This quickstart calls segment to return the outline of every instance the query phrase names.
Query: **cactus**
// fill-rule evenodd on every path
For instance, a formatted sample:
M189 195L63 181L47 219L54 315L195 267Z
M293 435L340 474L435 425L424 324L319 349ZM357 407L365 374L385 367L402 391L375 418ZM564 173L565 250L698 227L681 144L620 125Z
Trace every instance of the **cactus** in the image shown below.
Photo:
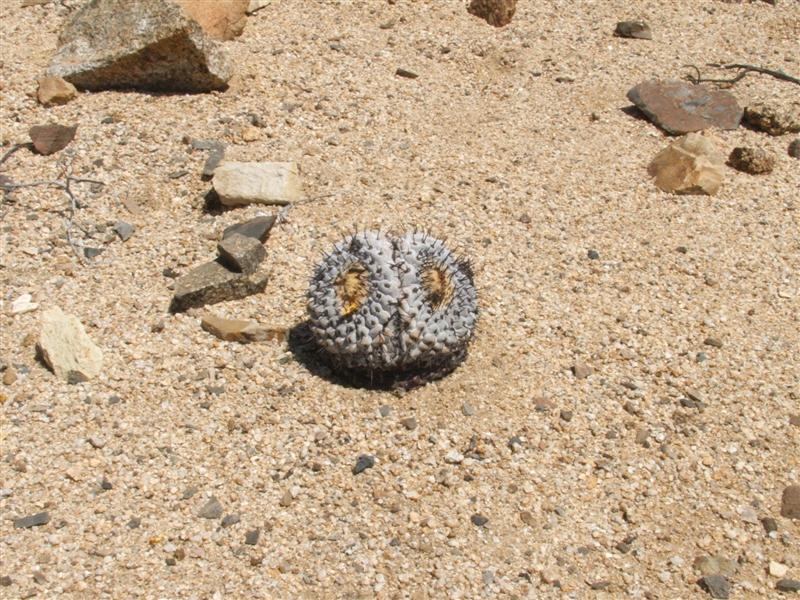
M456 256L439 240L425 233L414 232L398 237L373 231L364 231L347 237L336 245L317 267L308 290L309 328L318 349L334 370L410 387L441 377L453 370L464 359L477 322L477 295L469 262Z

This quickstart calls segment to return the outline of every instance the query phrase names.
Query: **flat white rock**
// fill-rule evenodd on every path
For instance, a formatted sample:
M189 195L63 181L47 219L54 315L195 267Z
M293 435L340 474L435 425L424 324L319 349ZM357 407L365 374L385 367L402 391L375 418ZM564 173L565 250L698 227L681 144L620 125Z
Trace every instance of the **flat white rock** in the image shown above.
M59 307L54 307L44 312L42 316L40 337L38 345L45 363L52 369L56 376L71 383L86 381L98 375L102 367L103 355L101 350L92 342L80 321L74 315L66 315Z
M292 162L241 162L225 161L214 171L213 184L222 204L228 206L235 206L251 204L271 204L284 205L296 202L300 197L302 190L301 179L296 164Z
M11 314L14 315L21 314L35 310L38 308L38 304L33 302L32 301L32 294L23 294L11 303Z

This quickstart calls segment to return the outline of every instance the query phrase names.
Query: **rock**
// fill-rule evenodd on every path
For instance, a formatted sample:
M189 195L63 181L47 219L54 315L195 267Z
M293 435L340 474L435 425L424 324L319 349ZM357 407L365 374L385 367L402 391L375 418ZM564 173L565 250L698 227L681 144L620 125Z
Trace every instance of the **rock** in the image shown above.
M290 490L287 490L281 498L279 502L281 507L287 507L291 506L292 502L293 502L294 498Z
M530 527L536 527L537 523L535 518L531 512L527 511L521 511L519 514L520 518L524 524Z
M224 529L240 522L240 516L237 514L226 515L222 520L221 525Z
M719 338L713 337L708 337L704 340L704 344L713 347L717 348L721 348L723 347L723 343L722 342Z
M59 46L49 68L49 74L61 77L82 89L96 90L126 88L179 92L202 92L226 88L233 71L233 64L222 46L206 37L198 23L190 17L175 3L162 0L96 0L83 4L67 21L59 37Z
M356 475L361 473L367 469L373 468L375 464L375 460L373 456L365 454L363 454L358 457L355 465L352 470L352 474Z
M10 576L5 575L5 576L0 577L0 586L5 587L10 587L13 582Z
M229 300L240 299L264 290L267 283L267 277L265 273L261 272L248 275L241 273L232 272L219 262L213 261L196 267L176 280L175 285L175 293L170 308L171 312L181 312L190 308L194 308Z
M469 13L483 19L489 24L496 27L501 27L507 25L512 19L515 13L516 9L517 0L471 0L468 10Z
M772 172L775 165L776 159L773 154L761 148L743 147L735 147L731 153L728 160L728 165L740 171L751 174L766 174Z
M576 379L586 379L591 375L593 371L589 366L582 362L577 362L573 365L572 370L573 374Z
M458 464L462 463L464 459L464 455L456 450L454 449L447 452L444 458L444 461L449 464Z
M247 531L245 537L245 544L250 545L256 545L259 539L260 535L260 530L256 528L252 530Z
M599 260L600 256L598 252L594 249L590 249L587 253L587 257L591 260Z
M784 564L770 560L768 567L768 571L771 576L779 578L783 578L788 571L788 567Z
M788 579L780 579L776 584L776 589L781 592L790 593L792 592L796 593L800 593L800 580Z
M693 568L704 576L721 575L731 577L737 572L738 566L736 562L721 556L718 555L714 556L700 556L694 559Z
M262 9L269 5L272 0L250 0L247 12L248 15L251 15Z
M238 234L256 239L263 244L268 238L270 231L276 220L274 215L261 216L229 226L223 230L222 235L223 240L235 234Z
M86 381L98 375L102 367L103 353L90 339L81 323L74 315L65 315L59 307L53 307L43 313L38 347L45 362L53 371L56 376L71 383Z
M478 513L475 513L470 517L471 523L478 527L482 527L488 522L488 518Z
M648 174L655 179L655 185L663 191L680 194L715 194L722 185L724 160L711 141L700 134L691 133L678 139L656 155L648 167Z
M299 200L301 192L301 180L295 163L248 163L226 161L214 171L213 184L222 204L228 206L236 206L254 203L286 205Z
M37 303L32 302L32 295L27 293L21 295L11 303L11 314L14 315L22 314L36 310L38 307Z
M787 133L795 133L800 132L800 116L764 103L756 103L746 107L743 117L744 122L751 128L768 133L769 135L776 136L783 135Z
M723 129L736 129L739 125L743 112L733 95L729 92L717 90L703 85L695 85L681 81L669 81L651 80L639 84L630 90L627 96L651 121L669 134L678 135L702 130L711 127Z
M462 404L461 411L463 415L468 417L473 416L477 413L476 412L473 406L466 402Z
M647 23L640 21L621 21L616 24L614 35L618 37L652 40L652 36L651 29Z
M401 419L401 423L406 429L410 431L416 429L418 425L415 417L409 417Z
M790 485L785 488L782 495L781 512L781 516L793 519L800 519L800 485Z
M727 578L721 575L708 575L703 577L699 580L699 584L710 594L712 598L719 599L725 599L729 598L731 587L730 583Z
M789 145L787 151L790 157L796 158L800 158L800 138L793 140Z
M114 230L117 234L122 242L124 242L131 238L135 231L135 227L133 225L123 221L117 221L114 226Z
M63 149L73 140L77 130L77 125L73 126L64 126L59 124L36 125L30 128L29 135L36 151L43 155L50 155Z
M104 248L98 248L86 246L83 249L84 256L88 259L92 259L98 257L104 252Z
M391 406L384 404L379 407L379 414L383 417L387 417L391 414L392 410Z
M26 529L47 524L50 520L50 515L46 510L29 516L16 519L13 522L14 528L19 529Z
M2 378L2 383L7 386L13 385L17 380L17 373L14 367L10 366L4 370Z
M212 39L225 41L240 36L244 29L250 0L217 0L213 2L206 0L174 0L194 19L199 23L205 33Z
M40 79L38 83L37 98L40 104L45 106L60 105L66 104L77 96L77 90L74 85L57 76L47 76Z
M223 513L223 507L216 497L212 496L197 512L198 517L206 519L219 519Z
M280 341L285 335L285 330L269 329L262 326L255 321L234 319L224 319L212 314L206 314L201 319L201 327L206 331L225 341L233 341L242 343L257 342L269 340L275 340Z
M202 175L205 178L212 178L215 171L224 158L225 150L225 146L221 145L219 147L211 150L203 166Z
M778 528L776 519L769 517L765 517L761 519L761 523L764 529L766 534L769 534L773 532L776 532Z
M220 259L226 267L234 271L244 273L249 275L255 272L266 256L266 251L260 241L254 238L235 233L235 234L223 238L218 245L218 251Z
M395 72L397 76L409 79L414 79L418 78L418 74L414 72L404 68L397 68Z

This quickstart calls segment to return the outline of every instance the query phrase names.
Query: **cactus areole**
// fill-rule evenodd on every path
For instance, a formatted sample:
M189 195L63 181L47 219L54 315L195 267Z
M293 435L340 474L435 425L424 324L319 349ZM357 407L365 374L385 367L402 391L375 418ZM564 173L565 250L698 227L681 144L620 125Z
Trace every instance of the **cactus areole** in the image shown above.
M390 379L418 384L441 377L454 369L464 359L477 322L477 296L470 262L453 254L442 241L422 232L413 232L400 237L373 231L364 231L347 237L338 243L317 267L308 290L309 326L319 351L335 370L381 379Z

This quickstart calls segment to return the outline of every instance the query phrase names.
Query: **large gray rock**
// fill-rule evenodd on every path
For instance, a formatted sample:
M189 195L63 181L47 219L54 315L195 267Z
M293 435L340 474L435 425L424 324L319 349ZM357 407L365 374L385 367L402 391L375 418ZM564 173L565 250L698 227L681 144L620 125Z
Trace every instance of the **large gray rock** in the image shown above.
M118 88L135 88L159 91L200 92L225 88L233 72L232 63L222 46L209 39L196 21L191 18L176 4L168 0L90 0L74 13L67 22L59 37L59 46L49 68L50 75L59 76L80 88L94 90Z
M300 197L302 190L301 179L295 163L241 162L225 161L214 171L213 186L222 204L228 206L246 205L251 203L284 205L296 202Z
M729 130L738 128L743 112L732 93L713 89L704 85L695 85L681 81L668 81L652 80L641 83L629 90L627 97L655 124L668 133L676 135L699 131L711 127Z
M258 272L251 275L229 271L220 261L213 261L199 266L177 279L174 296L170 308L170 312L180 312L193 308L225 301L239 299L261 292L265 289L267 282L266 273Z
M72 383L83 382L96 376L101 370L103 358L102 352L92 341L87 334L83 326L75 316L64 314L60 308L54 307L43 313L38 347L45 362L59 378Z

